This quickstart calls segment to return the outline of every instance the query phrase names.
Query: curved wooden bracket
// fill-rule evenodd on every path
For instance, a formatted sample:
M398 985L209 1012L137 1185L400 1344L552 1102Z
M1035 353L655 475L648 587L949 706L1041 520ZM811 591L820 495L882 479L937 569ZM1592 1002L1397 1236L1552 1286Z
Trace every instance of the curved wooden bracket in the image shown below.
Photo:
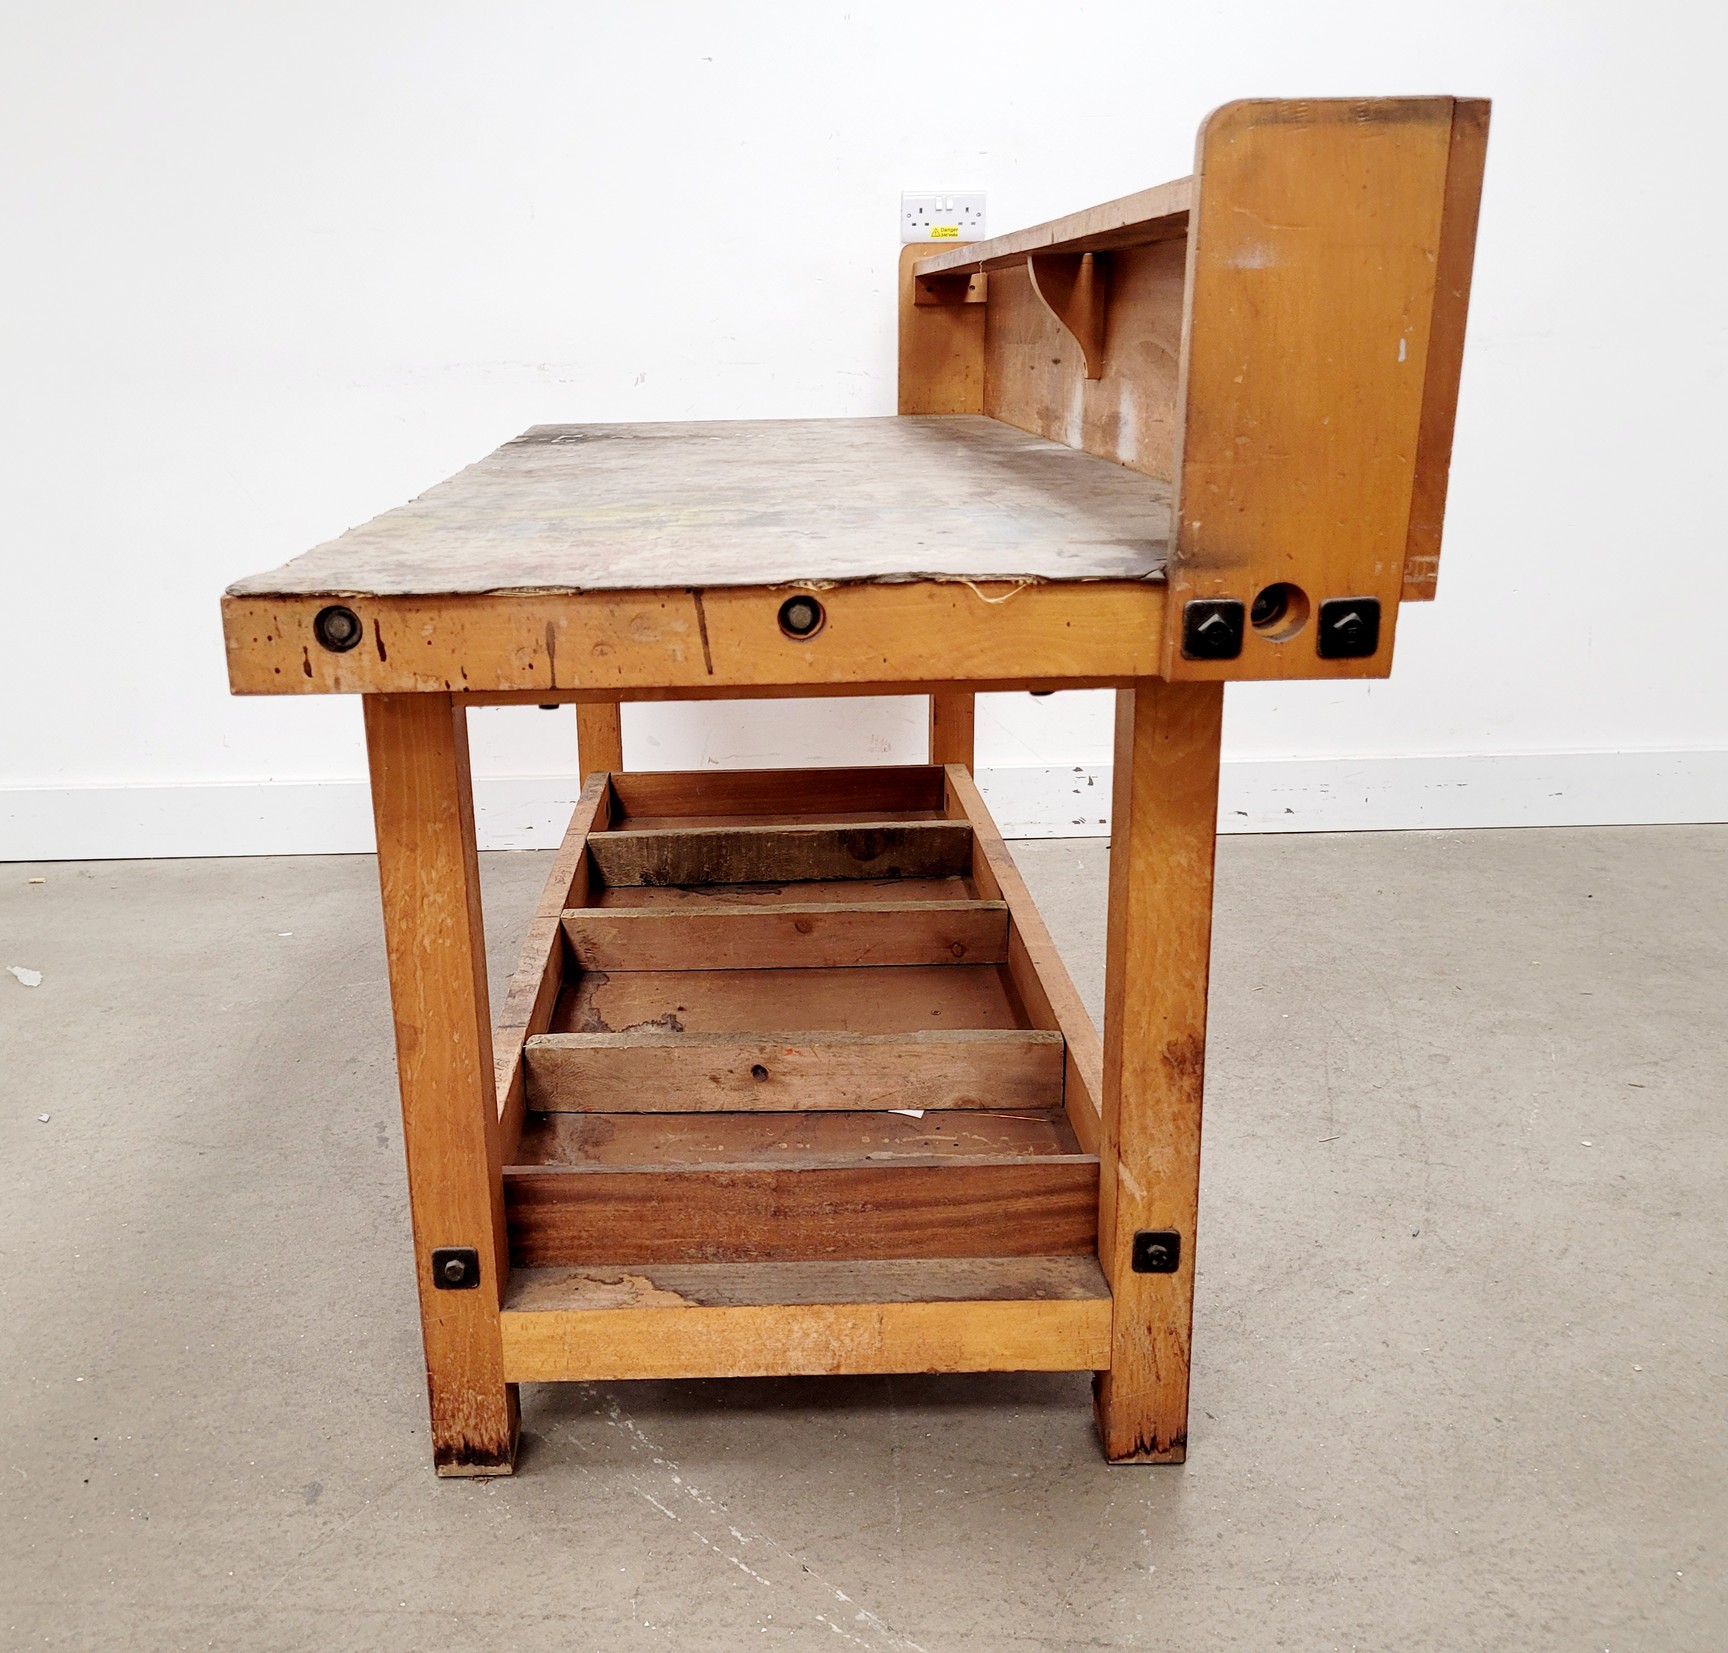
M1108 275L1108 257L1090 252L1029 254L1027 268L1034 291L1062 327L1074 338L1082 353L1087 379L1099 379L1103 374Z

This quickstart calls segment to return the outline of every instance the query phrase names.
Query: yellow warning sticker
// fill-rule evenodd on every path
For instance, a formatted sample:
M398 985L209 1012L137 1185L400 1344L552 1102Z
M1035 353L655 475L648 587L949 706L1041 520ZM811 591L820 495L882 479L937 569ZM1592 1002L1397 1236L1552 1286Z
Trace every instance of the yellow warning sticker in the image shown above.
M955 225L936 225L931 227L930 233L931 239L954 238L959 238L959 227Z

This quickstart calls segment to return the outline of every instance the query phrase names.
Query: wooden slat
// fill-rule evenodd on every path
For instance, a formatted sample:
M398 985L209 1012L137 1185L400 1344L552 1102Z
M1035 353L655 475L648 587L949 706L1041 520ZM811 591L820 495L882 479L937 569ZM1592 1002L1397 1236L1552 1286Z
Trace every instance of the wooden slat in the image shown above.
M891 1260L757 1264L647 1264L625 1268L518 1270L501 1320L505 1368L514 1381L621 1381L629 1379L938 1371L1092 1370L1108 1360L1111 1299L1093 1258L1065 1257Z
M368 697L364 706L426 1367L435 1466L444 1475L505 1474L513 1467L518 1422L517 1393L504 1377L499 1344L499 1302L508 1271L501 1180L501 1157L465 715L444 694ZM472 1290L439 1290L432 1279L431 1251L445 1246L472 1247L479 1255L480 1281Z
M1222 699L1222 685L1149 682L1118 696L1108 919L1100 1255L1117 1300L1112 1360L1096 1394L1104 1453L1113 1461L1177 1462L1185 1456ZM1180 1266L1174 1273L1135 1273L1130 1266L1133 1237L1140 1230L1174 1230L1180 1237Z
M1185 177L1009 234L919 257L912 262L917 279L964 270L991 271L1023 265L1029 254L1098 252L1143 245L1184 232L1194 190L1195 178Z
M902 878L878 880L817 880L789 883L672 886L600 886L589 893L588 902L607 910L638 908L669 910L753 909L770 905L894 905L904 902L961 902L973 900L970 877Z
M555 1011L551 1032L623 1032L638 1028L755 1035L804 1030L893 1033L941 1029L1013 1029L1025 1026L1003 969L992 965L846 967L823 970L773 969L751 971L585 972L566 988Z
M524 940L517 969L511 979L493 1039L493 1061L498 1104L501 1157L507 1161L514 1156L525 1103L524 1040L549 1028L564 978L564 945L560 920L565 909L586 899L588 882L586 843L589 832L606 824L611 804L605 774L595 774L585 783Z
M695 1033L646 1028L628 1032L539 1035L526 1045L528 1103L534 1109L612 1112L926 1108L1046 1108L1062 1105L1064 1050L1061 1034L1040 1030L942 1030L879 1034L831 1032Z
M1031 1159L944 1156L930 1161L795 1168L508 1168L504 1181L512 1260L527 1267L561 1264L989 1256L1096 1252L1098 1161L1077 1155Z
M974 885L982 892L1006 901L1010 911L1008 972L1026 1015L1035 1027L1059 1030L1065 1043L1065 1107L1082 1148L1096 1152L1100 1139L1100 1111L1103 1094L1102 1046L1096 1029L1022 877L969 772L951 767L947 774L951 809L968 820L974 832Z
M1485 160L1490 108L1488 100L1460 99L1455 101L1437 265L1434 304L1423 390L1423 403L1405 555L1402 594L1404 600L1431 600L1435 595Z
M878 767L642 772L615 773L613 783L620 827L629 826L636 817L724 816L733 815L830 816L834 814L942 810L943 774L936 765L886 765Z
M589 849L594 866L608 884L682 885L704 883L795 882L817 879L951 876L966 871L971 857L970 830L962 824L944 820L840 825L683 828L609 832L590 836Z
M796 904L782 902L756 907L574 908L563 913L563 927L575 962L584 969L608 971L742 969L860 965L1000 964L1007 956L1007 908L1000 902L940 901Z
M926 1110L920 1115L879 1111L813 1111L770 1113L535 1113L520 1144L518 1165L588 1165L779 1169L846 1166L862 1163L928 1162L952 1157L1023 1158L1071 1155L1081 1152L1070 1125L1058 1107L1023 1111Z

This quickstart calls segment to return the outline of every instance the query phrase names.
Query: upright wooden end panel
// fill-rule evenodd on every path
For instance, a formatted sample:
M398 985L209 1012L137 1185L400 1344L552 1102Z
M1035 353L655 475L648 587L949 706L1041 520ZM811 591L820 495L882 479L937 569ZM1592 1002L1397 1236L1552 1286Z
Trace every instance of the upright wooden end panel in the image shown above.
M1413 547L1425 571L1437 556L1438 521L1418 500L1419 466L1429 502L1446 467L1462 340L1461 264L1467 269L1481 169L1481 104L1464 104L1463 137L1453 144L1461 104L1452 98L1238 102L1216 111L1202 127L1188 243L1177 514L1162 676L1174 680L1356 677L1388 674L1414 513L1423 521ZM1183 630L1187 606L1198 600L1232 600L1252 614L1257 595L1286 586L1243 631L1238 655L1195 659ZM1344 627L1363 601L1378 605L1377 641L1371 651L1340 653Z

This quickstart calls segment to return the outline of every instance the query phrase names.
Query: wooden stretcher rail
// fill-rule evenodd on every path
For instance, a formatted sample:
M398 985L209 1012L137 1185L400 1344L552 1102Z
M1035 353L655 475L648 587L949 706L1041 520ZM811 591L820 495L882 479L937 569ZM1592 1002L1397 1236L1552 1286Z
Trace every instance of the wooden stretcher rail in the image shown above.
M616 1268L520 1268L513 1271L501 1321L505 1373L511 1382L693 1378L723 1372L743 1376L868 1373L1099 1369L1109 1358L1111 1300L1094 1257L1074 1256L689 1265L640 1264Z

